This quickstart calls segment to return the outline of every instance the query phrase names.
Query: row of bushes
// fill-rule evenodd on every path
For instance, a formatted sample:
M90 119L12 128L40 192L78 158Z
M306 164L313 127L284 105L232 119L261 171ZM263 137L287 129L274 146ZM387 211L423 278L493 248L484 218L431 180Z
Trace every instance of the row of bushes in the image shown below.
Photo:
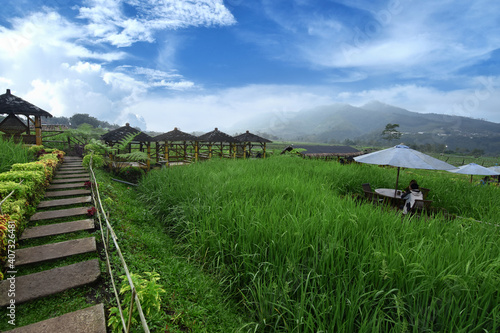
M33 157L33 162L13 164L10 171L0 173L0 201L7 199L1 204L0 225L0 266L4 267L7 255L8 241L8 221L14 221L16 228L16 237L22 232L29 218L35 211L37 206L44 194L47 187L52 179L54 171L64 158L64 152L56 149L46 149L42 146L32 146L27 150ZM3 280L3 275L0 271L0 280ZM11 192L14 194L8 197Z

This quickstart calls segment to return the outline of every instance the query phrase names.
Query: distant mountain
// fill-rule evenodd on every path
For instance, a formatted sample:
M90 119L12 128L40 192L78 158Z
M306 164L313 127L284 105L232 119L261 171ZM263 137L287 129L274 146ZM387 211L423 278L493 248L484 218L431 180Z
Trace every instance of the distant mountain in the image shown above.
M381 133L388 123L399 124L398 130L404 134L399 141L407 144L420 145L441 145L449 150L467 150L480 149L491 154L500 154L500 124L481 120L457 116L438 114L422 114L379 102L374 101L360 107L356 107L348 104L337 104L322 106L293 113L269 113L237 125L234 130L240 131L247 130L270 134L284 140L325 143L342 143L347 140L363 144L389 144L381 138Z

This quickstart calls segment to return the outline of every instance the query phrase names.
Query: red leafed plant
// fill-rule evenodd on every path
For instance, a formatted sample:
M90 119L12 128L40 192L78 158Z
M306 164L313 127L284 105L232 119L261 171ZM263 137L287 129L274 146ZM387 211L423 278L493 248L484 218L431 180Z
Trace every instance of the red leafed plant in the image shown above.
M92 182L88 181L87 180L84 184L84 186L88 189L92 188L93 184Z
M91 217L94 216L97 211L95 207L92 207L87 210L87 215Z

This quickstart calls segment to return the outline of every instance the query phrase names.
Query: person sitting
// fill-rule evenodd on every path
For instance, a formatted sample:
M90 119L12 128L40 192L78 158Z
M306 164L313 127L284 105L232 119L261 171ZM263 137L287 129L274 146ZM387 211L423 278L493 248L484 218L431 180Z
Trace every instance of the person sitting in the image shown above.
M480 180L480 184L483 185L488 185L490 181L489 176L486 176Z
M405 203L403 207L403 214L406 214L411 211L415 203L415 200L423 200L423 195L419 188L419 187L416 181L412 180L409 185L409 189L402 194L401 198L405 200Z

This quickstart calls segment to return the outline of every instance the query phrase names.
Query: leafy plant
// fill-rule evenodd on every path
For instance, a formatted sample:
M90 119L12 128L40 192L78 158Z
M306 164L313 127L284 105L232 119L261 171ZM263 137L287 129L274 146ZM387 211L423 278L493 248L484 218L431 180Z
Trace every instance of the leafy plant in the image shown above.
M137 274L129 274L136 290L143 312L147 318L152 320L156 317L161 316L161 307L162 301L161 297L166 293L159 283L160 275L155 272L144 272L143 275ZM127 324L129 315L132 297L131 287L127 278L125 275L120 278L122 278L122 282L120 290L120 295L122 295L123 299L121 303L124 317ZM119 311L117 307L112 307L110 310L110 314L108 322L108 326L110 326L113 332L122 332L122 320L121 322ZM139 314L136 305L134 301L131 323L133 325L138 323Z

